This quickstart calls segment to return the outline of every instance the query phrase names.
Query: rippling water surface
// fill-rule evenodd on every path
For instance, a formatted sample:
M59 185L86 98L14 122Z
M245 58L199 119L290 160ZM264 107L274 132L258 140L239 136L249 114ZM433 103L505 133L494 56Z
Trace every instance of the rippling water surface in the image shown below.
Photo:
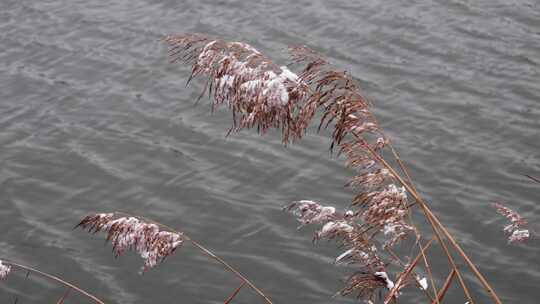
M115 260L101 239L71 229L81 216L92 211L126 210L149 216L184 230L241 269L278 303L353 303L352 299L332 298L347 270L330 264L338 252L333 244L311 245L309 229L297 231L294 219L280 211L284 202L307 197L347 207L352 193L342 187L352 172L343 169L341 161L330 156L325 135L310 135L300 144L284 148L276 134L260 137L250 130L225 138L231 115L221 110L211 116L207 101L194 104L202 85L183 87L189 72L185 67L167 64L166 49L158 40L169 33L198 32L248 42L282 64L286 62L285 47L290 44L306 44L322 52L339 67L350 71L361 83L387 133L393 138L421 191L490 281L505 303L537 303L540 295L540 247L535 239L527 245L507 246L502 231L503 222L488 205L492 200L503 200L532 222L532 229L540 230L540 187L526 180L521 174L540 174L540 4L536 1L337 1L177 1L113 0L109 1L7 0L0 1L0 254L72 280L113 303L223 303L239 281L186 245L164 264L140 277L137 272L141 262L134 254ZM21 304L51 302L64 292L59 287L31 277L28 282L14 278L0 284L0 302L9 304L17 293ZM260 300L244 289L237 303L256 303ZM449 303L464 303L457 294Z

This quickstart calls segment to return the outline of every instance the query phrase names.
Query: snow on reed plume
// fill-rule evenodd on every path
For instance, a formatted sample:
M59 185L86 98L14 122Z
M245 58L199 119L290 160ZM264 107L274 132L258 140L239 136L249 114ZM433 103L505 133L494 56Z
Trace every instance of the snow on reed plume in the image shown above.
M134 216L120 211L112 213L96 213L88 215L82 219L76 227L80 227L87 230L91 233L104 232L107 234L106 240L111 242L113 246L113 252L117 258L127 250L132 250L138 253L144 260L144 264L140 272L141 273L155 266L166 258L174 253L176 249L188 241L205 255L222 265L227 270L233 274L242 282L240 286L230 297L226 302L230 302L244 285L248 287L256 293L263 299L265 303L272 304L272 302L265 293L238 270L208 249L194 240L184 233L177 231L173 228L140 216Z
M2 260L0 260L0 279L6 279L9 274L11 270L11 265L7 264L4 264Z
M526 220L523 218L516 212L501 204L502 203L497 203L492 203L492 207L501 215L511 222L504 227L503 231L508 234L508 243L524 242L528 240L530 236L529 230L524 228L528 225Z
M135 217L118 217L113 213L99 213L86 216L76 227L80 227L94 233L102 231L107 233L107 241L111 242L113 246L113 251L116 257L120 256L127 250L131 250L135 251L145 260L141 272L145 271L153 267L159 262L163 261L168 256L172 254L184 241L183 235L179 233L160 230L159 226L153 223L149 223Z
M281 129L283 143L300 140L313 118L320 112L319 129L331 128L331 149L337 148L346 158L346 164L358 172L347 185L360 191L353 201L357 211L338 212L335 207L308 200L294 201L285 208L296 216L301 225L316 224L321 227L315 234L314 239L334 239L344 247L344 252L336 258L336 262L354 264L358 271L351 275L342 291L343 295L354 293L368 300L374 297L378 290L390 290L394 285L384 267L396 261L383 256L380 249L394 246L411 233L419 239L419 232L407 221L408 209L407 194L405 189L396 185L393 175L376 161L374 154L384 149L388 142L372 115L369 102L362 96L356 82L346 72L335 69L322 56L305 46L291 47L292 65L300 68L299 74L294 73L286 66L279 66L250 45L240 42L229 42L196 34L168 36L165 40L170 46L169 51L173 61L184 61L191 65L191 74L188 83L196 76L206 77L206 83L201 95L208 93L211 97L213 107L223 104L233 112L233 125L228 132L235 132L245 128L256 128L261 134L272 128Z

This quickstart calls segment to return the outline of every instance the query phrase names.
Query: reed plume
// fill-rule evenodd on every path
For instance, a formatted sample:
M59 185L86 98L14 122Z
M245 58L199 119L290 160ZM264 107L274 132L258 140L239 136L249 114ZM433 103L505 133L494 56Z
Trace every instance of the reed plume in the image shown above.
M163 261L166 257L172 254L177 248L183 244L184 240L182 233L173 232L160 230L159 226L153 223L148 223L135 217L115 217L115 213L99 213L86 216L76 227L80 227L94 233L102 231L107 233L107 241L111 242L113 246L113 251L116 257L121 256L127 249L132 249L138 253L144 260L144 264L141 272L153 267L159 262Z
M85 216L75 227L85 229L90 233L95 233L102 232L106 233L106 241L112 244L115 257L122 255L127 250L131 250L137 252L144 260L144 264L140 272L141 274L145 271L164 261L165 258L173 254L175 250L186 242L189 242L207 256L224 266L226 270L232 273L240 280L241 284L225 302L228 303L236 296L242 287L247 286L260 296L266 303L271 304L273 303L265 293L248 279L239 271L214 253L197 242L184 233L166 225L141 216L137 216L119 211L109 213L95 213Z
M9 274L11 270L11 265L7 264L3 264L5 263L1 260L0 261L0 279L2 280L6 279Z
M231 110L233 117L233 125L227 134L247 128L256 128L259 133L264 133L270 128L280 129L283 144L300 140L313 120L318 119L318 129L331 129L331 149L337 149L345 158L346 165L356 171L355 176L346 184L359 192L351 201L354 209L341 213L334 207L307 200L294 201L285 208L296 216L301 225L315 224L321 227L315 234L314 240L325 238L335 240L347 250L336 258L336 262L345 262L355 265L358 270L350 276L341 294L354 294L368 302L373 300L378 291L382 291L384 304L394 300L407 285L414 285L424 293L430 303L440 303L453 280L457 279L467 302L474 303L462 273L450 251L455 251L465 262L469 269L495 303L501 303L495 292L445 227L440 222L417 192L404 165L389 139L384 135L372 113L370 103L362 94L356 82L347 72L336 69L321 55L305 46L290 46L291 64L287 66L276 64L250 45L240 42L230 42L197 34L187 34L166 37L164 41L170 45L169 52L173 62L182 61L192 66L188 83L196 76L206 77L206 84L200 96L208 93L212 101L212 108L223 104ZM449 264L450 272L444 285L439 288L435 286L425 251L432 241L426 243L411 219L412 206L417 206L432 229L432 237L443 250ZM414 236L412 250L418 252L416 256L398 257L392 249L408 236ZM414 272L421 264L428 274L431 291L427 287L427 279L421 278ZM394 276L386 269L388 265L399 266L401 270L395 273L395 282L390 278ZM395 169L389 162L397 163L399 169Z
M528 225L526 220L523 218L516 212L507 207L500 203L494 202L496 203L492 203L492 207L501 215L511 222L502 229L508 236L508 243L524 242L528 240L530 236L529 230L524 228Z

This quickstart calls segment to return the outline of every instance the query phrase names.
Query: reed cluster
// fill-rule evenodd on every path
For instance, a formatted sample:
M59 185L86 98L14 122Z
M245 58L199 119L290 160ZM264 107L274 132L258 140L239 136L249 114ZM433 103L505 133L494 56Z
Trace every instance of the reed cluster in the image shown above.
M228 133L254 127L261 134L272 128L280 130L283 143L296 142L302 138L313 120L317 120L318 130L330 129L331 149L345 156L346 166L354 169L357 174L346 184L358 191L351 201L351 210L339 213L335 207L308 200L295 201L285 208L293 213L302 225L315 224L321 227L314 235L315 240L323 238L336 240L344 250L335 260L354 265L356 271L351 274L340 294L355 294L368 303L376 300L378 294L382 294L384 304L393 301L409 286L420 289L431 303L440 303L452 283L457 280L464 294L464 302L475 303L452 253L456 252L495 303L501 303L495 292L445 227L440 222L416 190L404 165L388 137L383 133L371 110L371 104L362 94L356 82L349 74L334 67L321 55L305 46L289 47L290 65L279 65L248 44L240 42L231 42L196 34L168 36L165 40L169 45L169 52L173 62L184 62L192 67L188 83L196 76L205 78L205 86L200 96L209 95L212 101L212 107L223 105L232 111L233 124ZM428 256L425 252L433 241L441 247L448 261L449 273L443 285L435 286L437 280L431 274ZM421 235L410 215L417 210L431 227L432 233L428 238ZM416 255L399 255L392 249L408 237L412 237L412 247L404 252L416 251ZM416 270L427 275L432 290L428 288L428 279L417 275ZM399 269L390 274L388 266Z
M165 37L172 60L187 63L192 67L188 83L198 76L205 77L205 86L199 97L209 94L213 107L225 105L232 113L232 125L227 134L253 128L262 134L271 129L280 130L282 142L286 144L298 142L305 134L314 120L319 129L330 129L331 149L345 157L345 165L356 173L346 184L357 192L341 211L338 207L310 200L299 200L286 204L284 209L293 215L301 226L318 225L313 237L314 242L324 239L335 241L340 250L336 255L335 264L348 264L352 271L338 294L355 296L366 303L397 303L400 296L408 292L421 292L429 303L442 303L451 286L456 283L463 295L463 302L471 304L476 302L469 290L470 282L465 280L464 272L468 271L494 303L501 303L498 296L449 232L433 213L426 202L417 191L405 166L388 137L382 131L371 110L372 105L362 94L357 83L349 74L334 67L321 55L305 46L289 47L290 65L278 65L248 44L214 39L198 33ZM245 285L259 295L264 302L272 304L270 298L258 287L234 267L183 232L146 218L116 211L111 213L96 213L85 216L76 226L93 233L103 232L113 248L116 258L129 250L136 252L144 261L141 273L154 267L187 242L230 272L240 280L240 285L223 303L230 303ZM74 290L96 303L105 303L81 288L58 277L3 258L0 262L0 280L5 280L15 268L37 274L65 286L69 289L56 303L62 303L70 290ZM530 235L526 220L515 212L499 203L493 203L495 210L511 222L504 229L510 243L526 241ZM436 278L431 271L429 250L435 245L439 246L448 262L448 275L444 278ZM414 215L419 215L431 229L428 233L420 233L419 224L412 221ZM458 268L456 255L465 263L467 270Z

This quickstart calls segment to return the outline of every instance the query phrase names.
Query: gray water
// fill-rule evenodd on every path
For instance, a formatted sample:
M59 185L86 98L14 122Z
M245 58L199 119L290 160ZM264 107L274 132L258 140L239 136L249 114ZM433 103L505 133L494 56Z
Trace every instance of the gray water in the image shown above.
M184 88L190 70L180 65L170 65L160 38L167 34L197 32L250 43L282 65L288 61L284 50L288 44L306 44L326 55L336 65L353 73L374 105L374 111L404 159L420 191L488 279L505 303L538 303L540 275L538 240L534 238L526 245L507 246L502 227L504 222L488 204L499 199L531 221L531 228L540 232L540 187L526 179L522 174L540 175L540 4L536 1L340 1L186 1L113 0L109 1L1 0L0 9L0 255L57 274L114 303L222 303L240 282L187 244L157 268L138 276L142 261L132 253L115 260L102 238L71 229L86 213L124 210L156 219L188 233L233 264L267 292L276 303L353 303L352 298L332 298L348 270L330 263L339 252L331 242L312 246L310 229L297 231L294 219L280 210L284 203L297 199L314 199L346 208L353 192L342 187L352 173L342 167L342 161L329 154L326 134L309 135L299 144L284 148L276 133L261 137L247 130L226 138L231 115L222 109L211 115L208 99L194 104L203 82ZM12 303L17 295L19 303L53 303L65 290L33 275L25 281L21 272L0 283L0 303ZM252 292L244 289L235 303L263 303ZM461 295L455 292L449 303L465 303ZM72 295L70 303L83 303L82 299ZM470 283L475 295L480 286ZM479 303L488 303L481 295Z

